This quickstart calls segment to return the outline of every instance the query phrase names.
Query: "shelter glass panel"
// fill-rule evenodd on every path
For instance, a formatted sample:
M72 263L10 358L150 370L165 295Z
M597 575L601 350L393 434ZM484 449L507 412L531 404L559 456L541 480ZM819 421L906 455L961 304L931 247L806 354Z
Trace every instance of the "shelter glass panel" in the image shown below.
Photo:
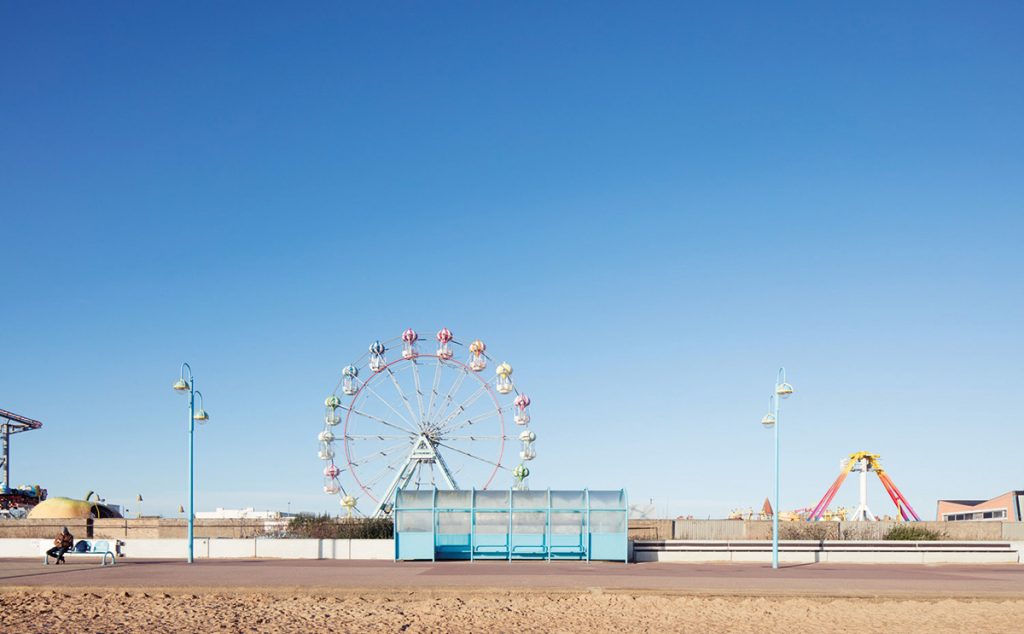
M542 534L546 533L547 523L547 515L545 511L519 511L513 513L512 520L512 527L513 533L520 534Z
M509 508L509 495L510 491L506 490L498 490L496 491L476 491L475 507L479 509L498 508Z
M407 490L399 489L396 498L396 504L397 508L404 509L416 508L423 509L432 509L434 503L433 498L434 494L434 490Z
M546 509L548 505L548 492L546 491L512 491L512 504L513 508L522 509Z
M590 509L625 509L625 495L623 490L616 491L589 491Z
M436 505L438 509L469 509L471 506L471 501L472 491L464 490L437 490Z
M475 533L480 534L507 534L509 530L509 513L506 511L493 511L489 512L479 513L475 515Z
M581 511L553 511L551 514L551 530L552 534L572 534L576 535L584 532L585 522L585 513Z
M550 491L551 501L551 508L566 509L581 509L585 508L585 492L579 491Z
M590 514L590 533L622 533L626 531L626 524L627 522L626 513L622 511L594 511L592 510Z
M447 512L439 511L437 515L437 532L440 534L468 534L471 529L471 515L466 512Z
M430 533L433 529L433 511L408 511L402 510L397 515L397 530L401 533L418 533L425 532Z

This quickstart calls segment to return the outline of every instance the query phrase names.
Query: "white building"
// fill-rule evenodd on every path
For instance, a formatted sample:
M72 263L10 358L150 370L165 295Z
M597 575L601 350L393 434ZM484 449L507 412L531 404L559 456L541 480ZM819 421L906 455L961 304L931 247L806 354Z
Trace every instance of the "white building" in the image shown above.
M277 511L255 511L253 507L242 509L226 509L218 507L215 511L209 512L196 511L195 515L196 519L241 519L272 520L279 519L287 515Z

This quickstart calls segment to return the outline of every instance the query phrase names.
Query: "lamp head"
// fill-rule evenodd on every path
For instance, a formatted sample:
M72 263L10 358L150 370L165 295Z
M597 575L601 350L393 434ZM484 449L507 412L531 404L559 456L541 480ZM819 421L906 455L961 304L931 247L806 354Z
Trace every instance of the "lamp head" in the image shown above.
M173 384L173 389L181 393L188 392L190 388L189 384L182 376Z
M762 418L761 423L764 427L769 429L773 427L776 423L776 418L772 413L768 413Z
M789 383L784 382L777 384L775 391L776 395L783 399L787 399L794 391L792 386Z
M193 419L201 424L208 423L209 417L204 408L200 407L195 413Z

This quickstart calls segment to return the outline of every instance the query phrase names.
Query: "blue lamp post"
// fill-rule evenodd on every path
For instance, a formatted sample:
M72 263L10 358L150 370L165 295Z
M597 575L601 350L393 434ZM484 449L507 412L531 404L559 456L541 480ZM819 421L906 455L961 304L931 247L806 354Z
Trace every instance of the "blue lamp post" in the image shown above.
M793 387L786 382L785 369L780 367L770 403L770 411L762 419L762 426L774 429L774 504L772 516L772 568L776 570L779 566L778 548L779 538L778 520L780 512L779 477L779 464L780 460L779 439L780 401L789 397L793 392Z
M189 564L193 563L194 543L194 430L196 420L202 425L210 419L203 406L203 397L201 392L195 390L194 379L190 366L186 363L182 363L180 377L172 388L181 393L189 393L189 416L188 420L189 440L189 469L188 476L189 498L189 507L187 537L187 560ZM195 409L195 397L199 396L199 410Z

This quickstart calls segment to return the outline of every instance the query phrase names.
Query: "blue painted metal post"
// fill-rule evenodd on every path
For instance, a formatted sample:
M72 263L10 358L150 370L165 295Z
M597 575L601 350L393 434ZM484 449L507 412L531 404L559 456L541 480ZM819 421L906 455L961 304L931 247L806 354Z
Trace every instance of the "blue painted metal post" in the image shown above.
M188 549L187 560L189 564L193 563L194 539L194 413L194 409L195 387L193 378L190 382L189 425L189 506L188 529L187 542L188 540Z
M592 535L591 530L591 519L590 506L589 489L584 489L584 496L586 507L586 561L589 563L591 559Z
M197 393L194 385L195 381L191 368L186 362L181 365L180 377L172 388L181 393L188 392L189 397L188 418L188 430L189 442L188 457L189 461L188 480L189 514L187 524L187 563L191 564L194 560L193 554L194 520L194 434L195 412L195 397ZM201 407L200 412L204 421L208 418Z
M775 472L774 481L774 498L772 544L772 568L776 570L779 566L778 550L779 546L779 527L778 523L780 510L780 489L779 485L780 471L779 459L780 461L779 428L780 424L779 415L780 410L779 403L780 399L777 395L774 399L774 414L775 418L774 431Z

